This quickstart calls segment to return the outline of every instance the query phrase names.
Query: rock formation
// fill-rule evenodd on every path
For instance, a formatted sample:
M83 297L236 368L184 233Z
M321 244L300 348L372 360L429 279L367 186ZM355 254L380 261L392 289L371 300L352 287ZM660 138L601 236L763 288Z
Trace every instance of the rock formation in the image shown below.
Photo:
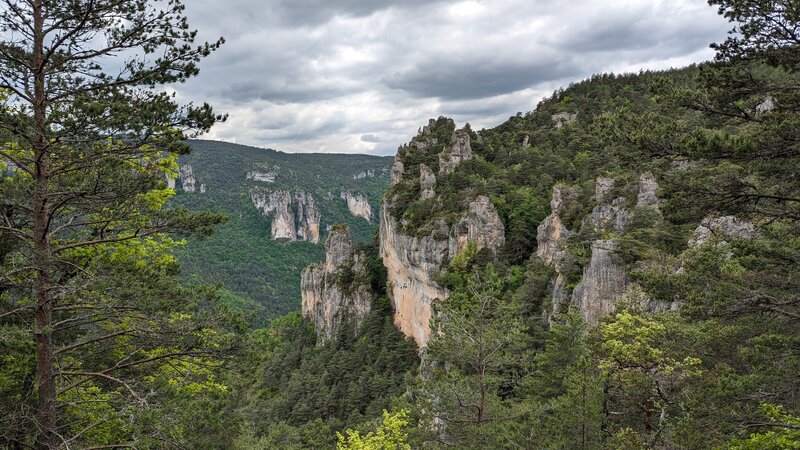
M597 178L596 185L595 199L598 204L586 218L583 223L592 225L595 232L600 233L612 232L618 235L622 235L630 218L630 212L624 206L626 199L623 197L617 197L610 201L608 201L615 184L614 179L604 178Z
M273 171L264 172L260 171L253 171L246 174L247 179L259 182L272 183L274 182L277 176L277 172Z
M189 164L185 164L180 166L179 172L182 185L182 189L186 192L196 192L196 179L193 170L192 166Z
M435 195L436 177L432 170L424 164L420 164L420 193L421 199L426 199L433 198Z
M353 194L349 192L340 192L340 198L345 201L350 211L354 216L363 218L371 222L372 214L371 206L367 197L360 193L356 194Z
M776 105L774 97L768 95L759 105L757 105L755 110L757 115L764 114L773 111Z
M554 122L554 126L557 130L561 128L566 124L577 120L577 113L560 112L551 116L551 120Z
M272 215L271 233L272 239L289 242L301 240L318 244L320 236L320 216L312 196L301 191L295 194L285 191L267 191L256 189L250 191L252 203L266 216Z
M582 279L573 292L572 301L576 305L585 323L590 326L596 325L600 318L613 312L617 301L625 292L628 285L627 275L624 266L613 258L612 253L616 247L615 242L610 240L598 240L593 242L591 259L589 263L584 269Z
M659 204L659 200L657 196L658 184L653 174L648 171L640 176L639 184L639 188L637 196L637 207L649 207L658 209Z
M471 203L468 212L454 225L450 226L442 220L438 221L430 234L420 237L404 234L395 218L391 216L388 203L384 203L381 210L380 239L380 249L392 291L392 301L395 312L395 323L404 334L414 338L421 348L425 346L430 338L430 321L432 314L432 303L438 299L445 299L448 293L434 279L446 262L462 251L468 242L474 242L478 248L486 248L495 253L504 242L505 229L494 207L487 197L481 196Z
M358 180L375 177L375 171L371 169L367 169L369 170L362 171L357 174L353 175L353 180Z
M333 339L347 321L351 321L354 333L357 333L363 320L369 312L373 298L363 252L354 252L350 233L347 227L342 225L333 227L325 242L326 255L324 264L311 264L301 273L302 315L313 322L319 343Z
M449 261L465 249L469 243L474 243L478 249L487 249L495 255L505 241L505 228L494 206L487 196L479 196L468 204L468 208L461 215L451 219L430 221L425 227L431 231L421 235L407 233L398 219L391 215L393 199L388 196L382 205L380 215L380 250L391 287L395 324L406 335L414 338L420 348L425 347L430 337L430 320L433 312L432 303L438 299L446 299L448 292L434 280L440 271L444 269ZM392 181L393 185L419 177L420 200L436 199L437 177L451 172L463 162L473 157L468 129L455 130L455 124L450 118L430 119L408 145L400 148L392 166ZM404 173L403 159L409 152L424 157L424 162L419 162L418 173ZM443 147L438 140L449 134L449 140ZM431 168L437 161L439 166L438 174Z
M445 148L439 156L439 174L444 174L452 172L461 162L471 159L473 155L470 143L470 137L467 131L463 129L454 131L451 140L451 147Z
M720 217L706 217L695 230L692 237L689 241L689 247L695 247L709 242L715 236L724 239L747 240L751 240L758 237L758 232L752 223L742 220L734 216L724 216Z
M395 158L393 164L391 168L391 182L392 186L398 184L402 179L403 174L404 170L404 166L398 154Z
M574 304L586 323L591 326L596 325L600 318L614 311L618 301L631 287L624 264L613 255L617 245L613 239L599 239L592 242L592 252L590 261L583 269L582 277L570 296L563 266L570 255L564 249L565 241L572 233L565 228L560 216L566 208L565 204L575 193L571 188L558 185L554 187L551 205L551 213L537 229L537 256L546 264L554 266L555 274L551 283L553 308L548 320L557 319L559 311L568 303ZM625 197L611 197L616 183L613 179L600 177L595 182L595 196L596 206L582 222L582 227L590 227L592 233L622 236L633 212L625 207L627 201ZM659 200L657 196L658 184L652 173L643 173L639 179L636 206L658 210ZM668 307L645 298L639 303L649 310L664 309Z
M537 230L537 255L545 264L551 264L554 260L560 251L560 246L565 238L567 238L571 233L564 225L560 216L563 212L565 208L565 200L574 194L573 190L567 186L563 185L556 185L553 189L552 199L550 203L551 209L551 213L539 226Z

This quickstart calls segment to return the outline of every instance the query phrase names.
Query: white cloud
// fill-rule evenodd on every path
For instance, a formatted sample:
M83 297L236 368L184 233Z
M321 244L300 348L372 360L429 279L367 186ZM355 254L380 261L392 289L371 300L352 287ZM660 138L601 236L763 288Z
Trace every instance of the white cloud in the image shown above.
M207 137L295 152L363 152L389 154L411 137L428 118L446 114L477 128L495 126L511 115L533 109L538 101L558 87L602 71L622 72L677 67L711 58L708 43L722 39L728 26L705 2L685 0L467 0L461 1L385 0L228 0L222 8L217 0L194 0L187 2L189 19L207 41L223 34L229 43L202 63L200 77L175 88L182 99L210 102L218 111L230 113L229 121L214 128Z

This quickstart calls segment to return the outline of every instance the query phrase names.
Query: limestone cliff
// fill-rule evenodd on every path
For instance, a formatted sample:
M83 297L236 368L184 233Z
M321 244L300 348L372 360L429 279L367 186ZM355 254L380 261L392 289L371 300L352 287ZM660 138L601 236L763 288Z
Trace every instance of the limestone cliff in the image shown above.
M568 237L571 233L563 223L560 216L563 212L565 208L565 200L573 195L574 191L566 185L556 185L553 189L552 199L550 203L551 209L551 214L547 216L537 230L537 255L541 260L547 264L551 264L561 252L560 247L564 239Z
M435 197L436 177L430 168L424 164L420 164L420 193L421 199L427 199Z
M422 349L430 338L430 322L433 302L447 297L447 291L434 280L447 261L464 249L468 242L474 242L478 248L487 248L495 254L505 240L505 229L491 201L482 195L469 204L469 209L455 225L448 225L444 220L439 220L431 233L424 236L411 236L403 233L396 219L391 215L388 203L384 203L381 210L380 237L380 249L392 292L392 301L395 312L395 323L404 334L413 338Z
M195 192L197 188L197 183L192 166L189 164L185 164L180 166L179 171L179 176L181 183L182 189L186 192Z
M551 120L553 121L555 128L560 129L566 124L573 122L577 119L577 113L560 112L551 116Z
M363 253L354 251L349 229L345 226L337 226L332 228L325 242L326 258L324 263L309 265L301 275L302 315L313 322L319 343L333 339L344 324L350 321L353 326L353 332L357 333L362 322L370 310L373 297L365 264L365 257Z
M340 198L346 202L349 210L354 216L363 218L370 222L372 218L372 211L371 206L367 197L360 193L354 194L350 192L340 192Z
M260 182L271 183L275 182L277 175L277 171L254 171L246 173L246 179Z
M758 235L756 228L752 223L745 221L734 216L724 216L720 217L706 217L695 230L692 237L689 241L689 247L695 247L707 243L714 237L718 237L722 239L749 240L755 239Z
M259 189L250 190L250 196L253 203L265 216L272 216L271 235L274 240L291 242L296 241L306 241L318 244L320 237L320 214L316 207L312 196L301 191L294 194L286 191L267 191Z
M439 156L439 173L444 174L452 172L462 162L471 159L473 155L470 141L470 137L467 131L462 129L454 131L451 140L451 147L445 148Z
M550 214L537 229L537 257L546 264L553 266L555 274L551 282L552 310L547 320L557 320L560 312L569 303L575 305L587 325L596 325L600 318L613 312L620 298L632 287L624 264L613 254L617 247L616 237L623 236L633 213L627 206L628 202L625 196L614 196L615 179L600 177L595 182L595 206L580 224L588 235L608 237L594 240L591 245L591 257L572 293L568 291L568 280L564 269L571 257L564 247L572 233L562 222L561 215L566 208L565 204L575 197L574 189L561 185L554 187ZM636 191L636 207L658 210L660 201L657 196L658 184L654 176L649 172L641 175L636 186L631 187ZM665 305L658 305L643 297L640 303L647 309L663 309Z
M624 294L628 284L628 277L624 266L619 262L615 260L612 254L616 247L616 243L611 240L597 240L592 243L592 254L590 262L584 269L581 281L575 288L572 298L573 302L577 307L585 323L590 326L596 325L600 318L613 312L616 306L616 301Z
M461 163L474 157L471 141L476 135L467 126L457 130L453 119L441 117L429 121L408 144L400 147L392 168L392 186L401 185L397 190L407 197L401 199L393 194L395 187L387 195L380 210L380 250L391 287L395 323L404 334L415 339L420 348L425 347L430 337L430 320L433 313L432 302L448 297L446 290L435 281L438 274L447 267L450 260L472 243L479 249L487 249L495 255L505 241L505 228L494 206L488 197L481 195L463 199L458 208L438 217L435 211L431 217L416 217L426 224L414 232L407 229L409 222L402 218L393 216L397 203L409 202L409 195L418 200L431 200L436 210L442 203L436 188L438 180L455 171Z
M404 170L404 166L398 155L395 158L393 164L391 168L391 184L394 185L398 184L402 179L403 174Z

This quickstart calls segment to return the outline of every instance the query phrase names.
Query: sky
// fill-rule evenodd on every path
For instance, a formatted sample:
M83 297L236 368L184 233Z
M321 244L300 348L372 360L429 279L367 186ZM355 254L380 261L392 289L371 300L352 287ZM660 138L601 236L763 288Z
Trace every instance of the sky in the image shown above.
M710 60L714 55L708 44L723 40L730 25L702 0L190 0L185 2L191 26L199 30L199 40L213 41L222 35L227 43L201 63L201 75L175 88L181 101L210 102L217 112L230 114L227 122L216 125L204 138L295 152L394 154L428 119L444 115L454 118L459 127L468 122L475 129L495 127L514 114L534 110L538 102L558 88L602 72L637 72L642 69L665 69Z

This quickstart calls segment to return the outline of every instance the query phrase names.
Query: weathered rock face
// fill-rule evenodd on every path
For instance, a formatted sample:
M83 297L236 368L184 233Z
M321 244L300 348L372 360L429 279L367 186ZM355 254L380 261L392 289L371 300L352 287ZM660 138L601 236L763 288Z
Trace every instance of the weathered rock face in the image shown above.
M390 212L388 204L384 203L381 210L380 239L380 249L392 291L392 298L395 314L395 323L405 335L413 337L420 347L425 347L430 338L430 322L433 302L447 297L447 292L434 279L447 260L455 256L472 240L479 248L486 248L495 253L504 242L505 230L495 209L488 198L481 196L470 204L469 210L461 220L451 227L443 221L439 221L435 229L427 236L419 237L407 235L401 232L400 226Z
M547 264L551 264L556 258L559 251L559 247L563 240L571 234L562 222L560 215L563 211L565 207L565 200L574 194L573 190L566 186L562 185L556 185L553 190L553 194L550 205L551 207L551 213L539 226L537 230L537 255L541 260Z
M496 255L497 250L503 245L505 237L505 228L494 206L487 196L478 196L474 201L470 203L468 212L451 230L449 234L450 248L450 257L454 256L462 251L470 242L475 244L478 249L486 248Z
M626 199L623 197L618 197L608 202L610 195L615 183L613 179L605 178L598 178L596 182L596 189L595 198L598 204L586 218L584 222L592 225L597 233L613 232L621 236L630 218L630 212L623 207Z
M592 244L592 255L589 264L584 267L581 280L570 295L567 289L567 280L561 267L570 256L563 250L564 240L570 236L570 231L564 228L559 215L574 192L563 186L555 186L551 203L551 215L539 226L537 238L537 256L548 265L553 264L555 275L551 283L553 309L549 320L557 319L559 310L569 302L576 305L585 322L591 326L596 325L600 318L613 312L619 299L631 288L624 264L612 256L617 244L614 240L605 239L595 240ZM597 178L595 189L595 200L597 204L590 214L583 220L582 225L597 233L613 233L621 237L632 214L625 206L626 201L624 197L610 198L615 185L613 178ZM658 184L652 173L641 174L638 185L637 206L658 209L659 201L657 196ZM643 297L638 303L648 310L662 310L670 307Z
M272 183L276 180L277 172L273 171L253 171L246 174L247 179L259 182Z
M359 180L369 178L374 178L375 174L374 170L370 169L364 171L362 171L357 174L353 175L353 179L355 180Z
M353 194L349 192L340 192L340 198L346 201L348 208L353 215L357 217L361 217L371 222L372 215L371 206L366 196L362 194Z
M551 119L554 123L554 127L558 129L562 128L566 124L577 120L577 113L560 112L551 116Z
M272 215L271 235L274 240L289 241L307 241L318 244L320 236L320 216L312 196L303 192L299 192L293 195L286 191L267 191L255 189L250 192L252 202L265 216Z
M345 322L351 321L355 334L369 312L373 298L363 253L354 252L350 233L347 227L337 226L332 229L325 242L326 258L324 263L310 265L301 273L302 315L313 322L319 343L333 339Z
M424 164L420 164L420 193L421 199L427 199L435 197L436 177L432 170Z
M462 162L471 159L473 155L470 143L470 137L467 131L462 129L454 131L451 140L452 146L443 150L439 157L439 174L444 174L452 172Z
M752 223L740 219L734 216L724 216L720 217L706 217L695 230L692 237L689 241L689 247L695 247L707 243L714 237L719 237L723 239L748 240L752 240L758 237L758 231Z
M772 96L767 96L760 104L756 106L756 114L762 114L773 111L776 105L775 100Z
M179 173L182 184L182 189L186 192L196 192L196 179L193 170L192 166L190 164L180 165Z
M573 293L572 300L577 306L584 321L590 326L596 325L600 318L613 312L616 305L616 300L624 294L628 284L628 279L624 266L614 260L611 253L616 249L615 241L605 240L597 240L592 243L592 255L590 263L585 267L582 280L576 287Z
M394 160L393 164L391 168L391 182L392 186L398 184L402 179L403 174L404 170L404 166L398 155Z
M649 207L658 209L659 204L659 200L657 196L658 184L653 174L648 171L640 176L639 185L639 189L637 197L637 207Z
M567 255L563 247L567 238L572 234L562 222L561 215L566 208L568 202L572 200L576 193L573 188L563 185L556 185L553 189L553 193L550 205L551 213L540 225L537 230L537 255L545 264L554 266L555 274L551 282L552 291L551 300L552 306L550 316L544 319L550 320L558 318L561 307L569 302L571 297L567 289L567 280L563 273L563 264Z

